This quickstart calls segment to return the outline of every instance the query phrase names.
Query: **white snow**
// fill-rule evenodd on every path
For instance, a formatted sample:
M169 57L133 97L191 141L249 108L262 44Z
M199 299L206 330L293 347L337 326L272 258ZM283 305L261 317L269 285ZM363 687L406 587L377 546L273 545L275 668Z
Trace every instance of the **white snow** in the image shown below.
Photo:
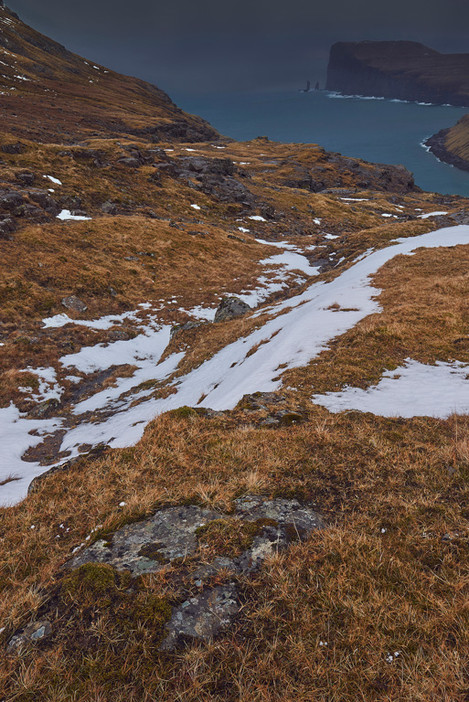
M369 201L369 198L358 198L342 197L341 200L347 202L360 202Z
M328 240L333 240L339 238L339 235L327 234L326 234L324 238Z
M137 320L136 311L130 311L117 315L110 315L104 316L95 320L76 320L72 319L65 313L58 314L42 320L43 328L59 328L65 326L67 323L99 330L106 330L122 322L127 319Z
M68 220L81 221L87 221L92 219L89 217L72 215L70 211L71 210L63 209L59 215L57 215L57 218L64 221Z
M278 242L268 241L256 238L255 241L264 245L267 245L275 247L289 250L298 251L298 247L293 244L286 242Z
M443 216L448 214L448 212L446 211L433 211L435 212L431 212L417 216L422 219L425 219L436 216Z
M322 220L319 218L313 218L313 222L317 225L320 225Z
M469 225L461 225L398 241L378 251L368 252L332 281L313 282L300 294L254 313L266 313L267 319L263 325L225 347L188 374L170 380L171 375L185 354L174 354L160 362L170 338L170 327L146 328L144 333L131 340L85 348L60 360L65 368L85 373L106 369L113 365L130 364L137 367L134 377L117 379L116 386L100 390L74 407L77 426L66 430L61 447L71 457L78 455L80 445L104 442L114 448L134 445L141 437L147 423L160 413L185 405L220 409L232 409L245 393L276 390L282 385L282 373L289 369L304 366L326 348L332 339L352 328L363 318L381 310L376 298L380 291L371 285L370 278L388 261L398 255L411 255L420 247L430 248L469 245ZM33 430L46 433L61 426L59 420L26 420L12 407L0 411L0 445L7 447L0 460L2 475L17 474L23 481L0 486L0 504L21 500L32 477L47 469L21 460L25 449L38 443L42 438L28 433ZM439 364L427 372L442 373L427 392L421 370L418 391L426 396L424 412L435 411L432 404L436 385L447 390L446 412L466 410L467 369L457 364ZM130 392L140 382L163 379L173 393L164 398L151 396L152 389L143 388L137 394ZM417 367L410 361L400 372L405 376ZM79 417L79 413L93 409L93 421ZM443 389L437 401L443 406ZM329 308L334 302L340 306L335 311ZM272 275L262 281L272 285ZM391 383L398 383L399 379L386 379Z
M238 230L243 233L249 233L250 231L250 230L244 227L238 227Z
M50 399L59 399L63 392L63 390L58 383L55 368L34 368L28 367L22 372L37 375L39 385L37 391L34 393L31 392L31 388L27 386L18 388L21 391L30 394L32 398L38 402Z
M453 413L469 414L469 366L458 362L450 363L439 362L435 365L425 365L407 358L405 365L393 371L386 371L379 383L365 390L353 387L346 387L343 391L314 396L313 401L335 413L345 410L353 409L389 417L403 417L428 416L446 418Z
M284 253L270 257L259 262L264 265L280 265L289 270L299 270L310 276L319 274L319 268L311 265L306 257L300 254L289 251L284 252Z
M259 215L252 215L254 216L249 216L249 219L255 221L260 221L265 222L267 221L263 216Z
M57 185L62 185L62 182L58 179L52 176L48 175L46 175L42 176L46 179L48 179L52 182Z
M201 207L199 205L195 204L191 204L191 207L196 210L201 210Z
M42 442L45 436L61 426L61 421L56 419L42 420L34 420L26 419L12 403L8 408L0 408L0 444L2 448L0 455L0 483L11 477L16 479L0 487L0 505L5 506L16 503L26 497L28 487L31 481L47 469L37 463L23 461L22 456L27 449L33 447ZM38 432L34 435L30 432Z

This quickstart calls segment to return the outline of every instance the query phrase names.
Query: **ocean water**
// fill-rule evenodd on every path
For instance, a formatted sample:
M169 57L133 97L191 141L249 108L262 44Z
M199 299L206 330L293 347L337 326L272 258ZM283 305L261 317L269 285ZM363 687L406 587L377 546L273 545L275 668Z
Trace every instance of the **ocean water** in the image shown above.
M374 162L405 165L414 175L416 183L424 190L469 196L469 173L440 162L421 145L424 139L444 128L454 125L469 108L428 105L387 100L340 96L324 91L305 93L292 91L272 93L236 93L199 96L173 95L178 104L187 111L202 116L223 134L239 140L248 140L262 135L276 141L287 142L318 143L328 150Z

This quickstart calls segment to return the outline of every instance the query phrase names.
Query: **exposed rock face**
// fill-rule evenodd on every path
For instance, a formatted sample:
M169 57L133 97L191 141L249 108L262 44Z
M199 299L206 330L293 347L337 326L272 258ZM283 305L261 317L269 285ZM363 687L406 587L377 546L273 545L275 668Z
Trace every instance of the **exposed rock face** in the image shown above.
M247 313L251 310L250 306L239 298L234 296L233 296L231 297L224 298L217 309L214 320L215 322L219 322L228 320L245 315Z
M413 101L429 102L438 104L469 105L469 54L442 54L417 42L401 41L386 41L382 42L364 41L362 42L340 42L333 45L330 53L326 89L348 94L375 96Z

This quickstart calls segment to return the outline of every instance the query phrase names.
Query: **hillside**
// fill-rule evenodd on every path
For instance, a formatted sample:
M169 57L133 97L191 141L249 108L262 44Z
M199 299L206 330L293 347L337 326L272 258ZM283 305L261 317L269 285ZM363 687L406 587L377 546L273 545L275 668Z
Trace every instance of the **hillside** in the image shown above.
M469 54L443 54L416 42L404 41L363 41L361 42L340 42L333 45L330 52L326 89L346 94L370 96L438 104L469 106Z
M468 543L469 199L422 192L406 169L347 158L312 144L280 144L261 137L243 143L222 137L201 119L184 114L155 86L94 66L26 26L9 10L0 6L0 46L5 96L1 96L0 176L0 699L10 702L274 702L402 702L466 702L469 643L467 573Z
M426 144L434 155L441 160L463 170L469 170L469 115L466 115L460 119L456 125L450 128L442 130L428 139Z

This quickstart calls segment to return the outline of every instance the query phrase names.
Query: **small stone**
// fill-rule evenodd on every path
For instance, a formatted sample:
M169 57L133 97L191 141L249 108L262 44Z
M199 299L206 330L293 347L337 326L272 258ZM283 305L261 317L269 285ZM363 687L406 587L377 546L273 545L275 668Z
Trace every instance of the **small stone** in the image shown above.
M35 643L49 636L52 632L51 624L48 620L35 622L29 625L22 631L14 635L9 642L7 648L10 652L20 652L22 648L31 643Z
M73 295L62 299L62 305L68 309L81 313L86 311L88 309L85 303L75 296Z

